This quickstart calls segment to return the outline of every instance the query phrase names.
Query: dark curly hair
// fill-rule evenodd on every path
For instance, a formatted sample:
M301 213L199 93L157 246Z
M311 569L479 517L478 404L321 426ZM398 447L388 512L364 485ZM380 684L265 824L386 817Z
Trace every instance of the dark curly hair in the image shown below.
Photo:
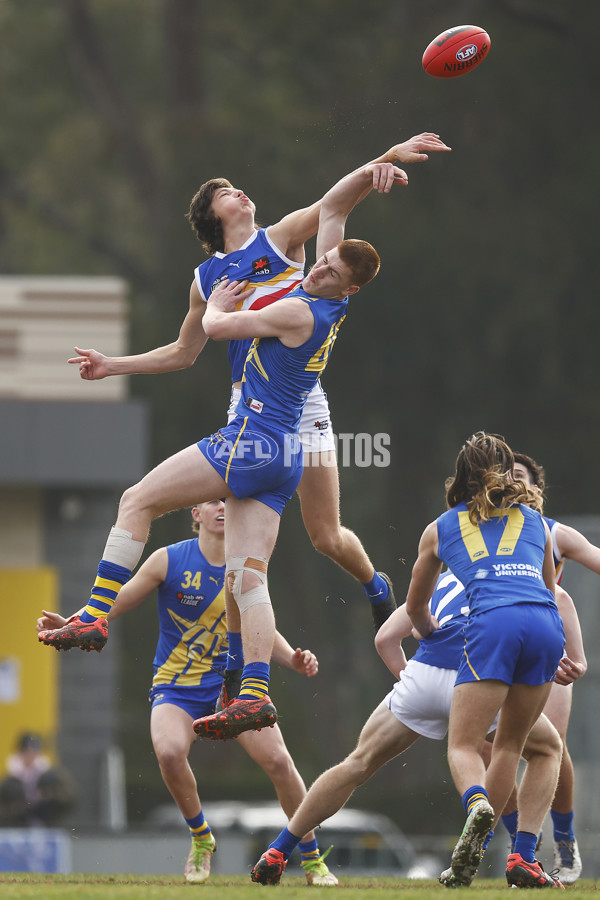
M189 210L186 216L207 254L212 256L217 252L224 252L224 241L222 225L220 219L213 215L211 208L213 197L217 190L233 186L226 178L215 178L206 182L201 186L192 199Z
M480 431L472 435L465 443L458 454L454 476L446 480L446 501L449 509L461 502L465 502L469 513L469 518L474 525L488 520L496 509L503 511L516 504L523 503L539 511L542 509L542 499L538 492L533 492L521 481L513 481L514 454L501 436Z
M544 468L540 465L531 457L526 454L518 452L514 452L514 459L515 463L519 463L527 469L531 477L533 484L539 489L541 493L545 493L546 485L545 472Z

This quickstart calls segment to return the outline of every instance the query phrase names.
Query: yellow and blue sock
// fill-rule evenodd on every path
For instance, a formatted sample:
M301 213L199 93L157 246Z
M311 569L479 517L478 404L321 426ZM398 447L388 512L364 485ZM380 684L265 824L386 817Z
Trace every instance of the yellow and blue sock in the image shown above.
M489 803L489 797L484 787L480 785L474 785L467 790L462 797L462 801L465 810L468 816L475 804L483 800L487 800Z
M375 572L373 578L368 582L362 584L371 603L376 604L387 599L389 594L389 584L383 579L379 573Z
M244 664L240 691L237 699L261 699L268 693L270 674L270 667L268 663L256 662Z
M98 618L106 618L112 607L121 588L131 578L132 570L102 559L99 563L95 582L91 592L91 597L80 617L82 622L89 623Z
M197 816L190 818L186 818L185 820L188 825L192 837L199 839L211 836L212 832L208 824L205 819L203 811L201 811Z
M317 840L314 838L310 841L298 843L301 856L301 863L314 861L318 861L320 857Z

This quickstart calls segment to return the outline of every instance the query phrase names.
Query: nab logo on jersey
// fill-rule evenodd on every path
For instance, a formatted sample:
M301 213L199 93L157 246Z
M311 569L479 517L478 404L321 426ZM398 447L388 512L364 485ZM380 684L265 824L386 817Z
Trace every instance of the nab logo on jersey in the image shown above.
M270 263L268 257L263 256L258 259L252 262L252 274L257 275L270 275L272 271Z
M182 592L177 592L177 598L181 604L186 606L197 607L200 603L204 601L204 596L200 595L190 594L186 594Z

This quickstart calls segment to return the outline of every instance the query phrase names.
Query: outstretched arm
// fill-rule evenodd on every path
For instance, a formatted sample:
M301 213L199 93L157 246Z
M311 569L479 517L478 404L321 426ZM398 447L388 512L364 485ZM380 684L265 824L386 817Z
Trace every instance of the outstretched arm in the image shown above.
M405 186L409 183L406 173L391 163L383 162L370 163L347 176L331 188L323 198L321 206L316 246L316 254L317 260L338 245L344 238L347 217L354 207L373 189L381 193L388 193L394 185Z
M141 604L165 579L168 567L168 556L166 548L160 548L149 557L125 585L121 589L107 617L108 622ZM37 631L62 627L68 620L60 614L43 610L42 615L37 621L36 626ZM73 615L78 615L83 611L83 607Z
M576 561L597 574L600 574L600 548L590 543L586 537L575 529L561 523L556 530L556 541L559 552L564 558Z
M203 327L203 318L206 308L206 303L202 298L194 281L191 286L189 309L180 329L179 335L176 341L141 354L118 357L108 357L93 349L75 348L78 355L68 360L68 364L79 365L80 377L85 380L97 380L112 375L141 374L155 374L180 370L191 366L194 362L208 340Z
M304 243L317 233L322 202L323 198L310 206L293 212L287 215L269 229L269 237L283 253L292 260L304 261ZM392 147L381 156L365 165L375 165L383 163L400 164L426 161L430 152L444 151L449 153L450 149L435 133L423 133ZM380 190L379 184L374 177L370 186L355 202L359 202L372 189ZM365 168L364 164L346 176L342 181Z

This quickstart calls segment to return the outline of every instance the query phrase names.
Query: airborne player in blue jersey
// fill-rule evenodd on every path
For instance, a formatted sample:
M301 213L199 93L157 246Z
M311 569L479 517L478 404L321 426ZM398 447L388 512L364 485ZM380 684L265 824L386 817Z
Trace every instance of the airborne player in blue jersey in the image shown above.
M207 341L202 322L207 302L212 292L224 280L247 280L254 291L240 302L240 307L257 310L279 299L302 282L305 272L305 243L317 233L322 200L288 214L268 228L257 228L255 221L255 205L245 193L224 178L214 178L202 185L191 202L188 219L210 258L196 268L189 296L189 309L176 341L142 354L116 358L107 357L95 350L77 350L79 355L68 361L79 366L81 378L92 380L110 375L169 372L192 366ZM396 606L389 578L376 570L357 535L341 524L339 481L334 434L326 395L318 379L306 399L298 435L303 448L305 467L298 489L304 523L314 547L329 557L362 584L370 604L376 630ZM451 150L434 133L423 133L394 146L375 161L400 164L427 161L427 153ZM243 368L250 340L229 341L232 384L230 416L234 415L239 400ZM228 615L231 619L231 599L226 596Z
M88 605L80 617L59 629L39 632L40 641L59 648L103 646L107 638L106 615L141 557L153 518L187 505L191 495L202 502L220 497L230 498L226 533L227 581L239 609L244 661L239 697L211 720L203 717L195 723L196 732L216 740L275 723L277 714L267 695L275 622L267 585L267 567L277 536L281 511L297 487L302 471L302 455L298 441L298 424L304 400L327 363L337 330L345 314L347 299L377 274L380 257L367 241L343 241L346 220L353 207L373 189L387 194L394 184L406 185L408 176L392 163L375 161L346 176L326 194L320 208L317 241L317 262L303 283L306 290L258 310L235 310L247 284L225 281L214 290L199 325L203 334L224 340L258 338L261 342L248 357L242 401L245 413L207 439L186 448L162 463L122 495L115 527L111 530ZM286 372L286 401L272 390L280 372ZM249 442L243 438L250 422L256 433Z

